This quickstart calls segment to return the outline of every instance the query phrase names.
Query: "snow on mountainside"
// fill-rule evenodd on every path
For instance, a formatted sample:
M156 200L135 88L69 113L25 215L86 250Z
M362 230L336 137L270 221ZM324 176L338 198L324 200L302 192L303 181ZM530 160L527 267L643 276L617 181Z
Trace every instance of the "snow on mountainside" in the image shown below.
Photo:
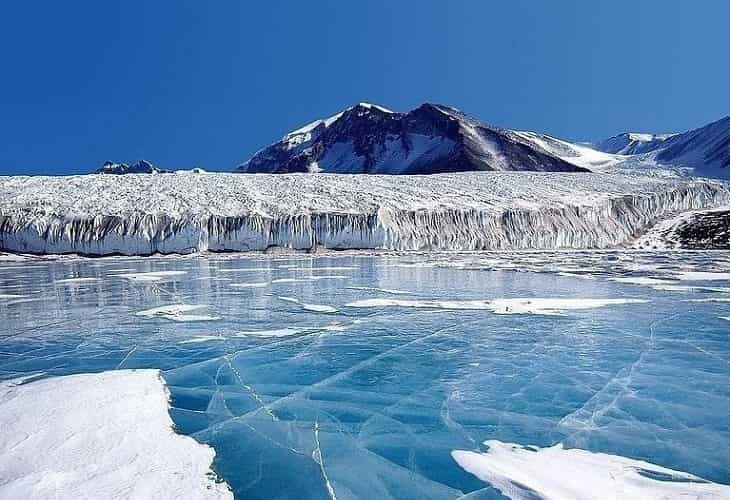
M316 121L288 134L280 141L260 151L252 158L235 170L241 173L285 173L308 172L390 174L426 174L471 171L540 171L573 172L586 171L579 161L569 161L581 156L574 151L567 153L568 160L554 153L551 147L542 147L553 138L497 128L483 123L451 107L428 103L406 113L398 113L376 105L361 103L326 119ZM569 143L563 143L558 147L570 149ZM541 139L542 144L536 143L535 138Z
M730 178L730 115L705 126L679 134L658 135L625 133L595 144L595 148L604 152L625 155L638 155L644 162L653 162L660 166L667 165L690 168L692 174L713 177Z
M111 174L118 175L148 173L146 174L155 173L169 173L169 171L158 168L148 161L140 160L130 166L130 165L123 163L118 163L107 161L98 169L93 173L102 174Z
M306 251L320 248L339 249L439 250L601 248L629 244L656 221L680 212L730 204L730 184L719 181L581 173L505 172L468 172L421 177L382 175L241 175L237 174L91 175L60 177L0 177L0 250L37 253L125 254L186 253L201 251L263 251L275 246Z
M622 133L597 143L593 145L596 150L607 153L623 155L632 155L650 152L660 147L663 142L675 134L653 134L628 132Z

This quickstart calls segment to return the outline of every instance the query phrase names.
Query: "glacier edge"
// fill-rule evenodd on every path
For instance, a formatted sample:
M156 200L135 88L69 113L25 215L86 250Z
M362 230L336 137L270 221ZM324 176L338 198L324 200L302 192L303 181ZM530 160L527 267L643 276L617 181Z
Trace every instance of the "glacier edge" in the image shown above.
M40 254L129 255L237 251L263 251L276 246L299 251L319 248L416 251L608 248L627 245L660 219L685 211L730 204L730 184L706 180L666 180L595 174L487 174L388 177L382 176L304 175L300 176L238 175L235 181L227 174L208 174L202 182L184 174L167 176L170 181L141 176L118 182L72 177L69 188L59 184L61 178L33 178L31 183L11 178L0 179L0 250ZM76 200L68 199L70 189L81 190ZM100 192L114 200L115 206L106 203Z

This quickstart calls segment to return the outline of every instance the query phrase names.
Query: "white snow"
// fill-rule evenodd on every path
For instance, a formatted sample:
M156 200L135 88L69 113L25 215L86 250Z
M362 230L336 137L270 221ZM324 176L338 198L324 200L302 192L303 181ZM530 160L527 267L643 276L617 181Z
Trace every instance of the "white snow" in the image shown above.
M69 278L57 280L53 283L59 284L63 284L84 283L89 283L99 281L99 279L95 277L77 277L75 278Z
M689 285L664 285L661 284L657 285L652 285L653 290L664 291L691 292L699 291L703 292L707 292L730 293L730 287L712 287Z
M267 282L253 282L251 283L234 283L230 284L231 287L236 288L260 288L268 286L271 283Z
M676 212L730 204L730 185L716 181L579 173L501 172L471 172L425 176L228 174L186 175L94 175L59 177L0 177L0 240L4 249L18 252L138 255L142 254L209 251L263 251L270 247L352 249L441 250L604 248L625 244L660 219ZM158 281L170 273L120 273L121 277L136 281Z
M181 344L191 344L208 342L213 341L222 341L227 339L221 335L203 335L199 336L193 337L192 338L178 342Z
M233 495L224 483L217 482L210 468L215 454L213 449L188 437L176 434L168 412L168 392L157 370L122 370L95 374L84 374L45 379L23 384L13 380L0 383L0 495L4 500L25 498L62 500L131 499L232 499Z
M668 280L649 277L616 277L612 278L609 278L609 280L621 283L643 285L661 285L672 284L673 282Z
M352 286L346 288L352 290L372 291L376 292L380 292L393 295L406 295L414 293L412 292L395 289L382 288L374 287L361 287Z
M137 312L136 315L150 319L159 318L180 322L212 321L220 319L220 317L208 315L185 314L185 313L209 307L206 305L196 305L175 304L157 307Z
M148 282L154 282L161 281L167 277L174 276L183 275L187 273L186 271L159 271L140 273L131 273L109 274L110 277L118 277L127 279L131 281Z
M238 332L233 336L242 337L252 336L257 337L285 337L299 334L308 330L307 328L287 327L288 328L274 329L256 330L242 331Z
M394 112L393 111L389 109L382 106L365 102L360 102L358 105L365 108L369 109L373 109L373 108L385 113L391 114Z
M514 131L513 133L525 140L534 144L547 153L557 156L566 161L575 165L594 171L604 170L608 167L615 166L626 160L622 156L599 151L590 147L565 141L557 138L534 132L526 131Z
M484 442L489 448L485 453L457 450L452 452L452 457L465 470L498 489L510 499L581 500L596 500L637 499L648 500L713 499L730 498L730 486L711 483L692 475L645 462L620 456L591 452L579 449L566 449L560 444L547 448L528 447L492 440Z
M726 281L730 280L730 273L704 272L693 271L691 272L680 272L675 276L677 279L689 281L720 281L718 280Z
M606 306L648 302L641 299L602 299L572 298L505 298L489 300L410 300L388 299L367 299L355 301L347 304L348 307L363 308L388 307L397 307L452 310L486 310L496 314L522 314L559 315L567 311L597 308Z
M313 312L328 313L336 313L338 310L334 307L327 305L304 303L297 299L292 297L280 296L274 296L280 300L300 305L302 309Z

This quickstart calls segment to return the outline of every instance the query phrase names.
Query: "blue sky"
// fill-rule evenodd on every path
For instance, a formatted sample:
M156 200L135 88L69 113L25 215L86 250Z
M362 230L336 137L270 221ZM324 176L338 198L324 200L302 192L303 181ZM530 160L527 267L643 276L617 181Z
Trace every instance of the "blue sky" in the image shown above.
M651 1L427 0L310 1L182 0L76 0L67 2L30 0L3 3L0 7L0 174L55 174L91 171L106 159L130 162L143 157L163 167L180 168L198 165L214 170L228 170L291 129L360 101L376 102L397 110L407 110L425 101L451 104L495 125L542 131L571 140L597 139L623 131L682 131L730 114L727 22L730 17L730 1Z

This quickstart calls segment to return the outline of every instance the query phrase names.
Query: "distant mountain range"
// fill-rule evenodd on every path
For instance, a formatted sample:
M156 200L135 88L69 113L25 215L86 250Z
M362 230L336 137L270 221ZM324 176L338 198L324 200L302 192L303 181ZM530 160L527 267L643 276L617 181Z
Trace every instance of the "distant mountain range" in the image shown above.
M684 167L691 173L714 177L730 177L730 116L701 128L678 134L654 134L624 133L590 145L574 143L538 133L505 129L486 124L452 107L426 103L407 113L394 112L374 104L360 103L326 119L317 120L284 136L281 140L261 150L234 170L243 173L274 173L311 172L394 174L423 174L466 171L559 171L568 172L617 170L623 172L636 171L647 174L653 169Z
M677 134L655 134L626 132L592 144L573 143L540 133L499 128L482 122L452 107L436 104L426 103L406 113L396 112L374 104L360 103L330 117L318 120L287 134L279 141L264 148L233 171L241 173L309 173L426 174L471 171L539 171L562 172L609 171L658 175L678 172L711 177L730 178L730 116L700 128ZM131 164L106 162L94 173L113 174L146 173L170 173L144 160Z
M113 174L117 175L147 173L170 173L170 171L158 168L148 161L140 160L130 165L123 163L119 163L108 161L104 162L100 168L95 171L95 173L102 174Z
M202 173L207 173L204 169L197 167L190 169L173 171L160 168L145 160L140 160L130 165L123 163L119 163L108 161L104 162L101 167L97 169L94 173L99 174L124 175L125 174L165 174L177 172Z
M537 145L529 136L487 125L453 108L434 104L424 104L407 113L397 113L376 105L361 103L325 120L319 120L288 134L280 141L264 149L236 169L237 172L254 173L326 172L339 173L400 174L426 174L469 171L537 171L578 172L587 170Z
M730 116L699 128L682 133L661 135L629 133L620 134L594 145L595 149L608 153L614 153L624 155L643 155L645 160L654 161L659 165L669 165L691 167L697 174L711 176L730 177Z

